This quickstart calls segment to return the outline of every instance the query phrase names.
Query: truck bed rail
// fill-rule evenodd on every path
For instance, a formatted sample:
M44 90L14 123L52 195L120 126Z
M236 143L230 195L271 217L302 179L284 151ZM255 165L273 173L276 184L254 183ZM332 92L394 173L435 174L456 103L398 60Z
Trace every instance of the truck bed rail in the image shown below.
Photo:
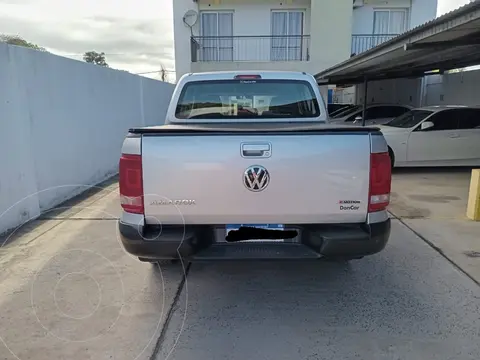
M134 128L129 128L129 133L133 134L150 135L160 134L165 135L206 135L219 134L226 135L229 133L233 133L237 134L242 133L268 134L273 135L276 133L281 134L285 133L306 134L327 134L340 133L344 134L373 133L377 133L381 130L376 127L358 127L326 124L298 123L279 124L277 123L268 123L222 124L218 123L216 124L193 124L183 125L173 124L158 126Z

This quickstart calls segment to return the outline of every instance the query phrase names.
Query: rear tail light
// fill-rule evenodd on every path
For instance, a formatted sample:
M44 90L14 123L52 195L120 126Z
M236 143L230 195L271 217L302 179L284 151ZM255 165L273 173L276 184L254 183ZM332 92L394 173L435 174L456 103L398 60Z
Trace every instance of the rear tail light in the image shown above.
M119 185L121 206L126 212L140 214L144 213L143 185L142 170L142 159L141 155L130 155L122 154L119 164Z
M368 211L373 212L385 210L389 204L390 200L391 182L391 160L388 151L384 153L375 153L371 154L370 167L370 179L369 200Z
M244 75L237 75L233 78L238 79L250 80L253 79L261 79L261 76L259 75L248 75L242 74Z

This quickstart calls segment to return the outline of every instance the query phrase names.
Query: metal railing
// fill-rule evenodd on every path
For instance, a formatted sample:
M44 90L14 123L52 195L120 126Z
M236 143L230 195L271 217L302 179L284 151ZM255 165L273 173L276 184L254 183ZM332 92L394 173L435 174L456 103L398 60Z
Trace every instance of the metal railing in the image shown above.
M357 55L370 49L382 43L392 39L400 34L381 34L369 35L359 34L357 35L352 35L352 41L351 52L352 56Z
M301 36L203 36L191 37L191 62L229 62L250 61L254 62L287 61L310 61L310 35L303 35Z

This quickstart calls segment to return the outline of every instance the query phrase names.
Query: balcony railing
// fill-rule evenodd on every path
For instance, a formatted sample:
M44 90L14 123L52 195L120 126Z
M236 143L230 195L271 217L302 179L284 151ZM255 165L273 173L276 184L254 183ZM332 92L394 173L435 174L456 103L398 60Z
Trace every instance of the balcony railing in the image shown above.
M358 35L352 35L352 43L351 52L352 56L357 55L370 49L382 43L392 39L400 34L384 34L366 35L360 34Z
M260 62L283 61L310 61L310 35L303 35L301 36L233 36L191 37L191 61L194 62Z

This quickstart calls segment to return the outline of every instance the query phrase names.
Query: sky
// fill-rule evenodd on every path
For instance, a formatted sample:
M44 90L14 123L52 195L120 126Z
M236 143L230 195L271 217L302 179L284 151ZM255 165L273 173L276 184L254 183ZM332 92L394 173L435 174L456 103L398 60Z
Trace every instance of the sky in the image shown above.
M111 67L137 73L156 71L163 66L170 71L174 69L172 6L172 0L4 0L0 0L0 34L19 35L28 41L44 47L52 53L80 60L86 51L106 52L106 61ZM451 11L469 2L469 0L438 0L438 16ZM158 73L143 75L148 77L159 78ZM174 81L174 73L169 73L170 79Z
M86 51L105 52L108 65L113 68L125 70L135 73L157 71L163 66L168 70L174 71L172 8L172 0L4 0L0 0L0 34L19 35L28 41L43 47L53 53L81 60ZM159 73L144 75L155 78L159 78ZM174 81L174 74L170 72L170 78Z

